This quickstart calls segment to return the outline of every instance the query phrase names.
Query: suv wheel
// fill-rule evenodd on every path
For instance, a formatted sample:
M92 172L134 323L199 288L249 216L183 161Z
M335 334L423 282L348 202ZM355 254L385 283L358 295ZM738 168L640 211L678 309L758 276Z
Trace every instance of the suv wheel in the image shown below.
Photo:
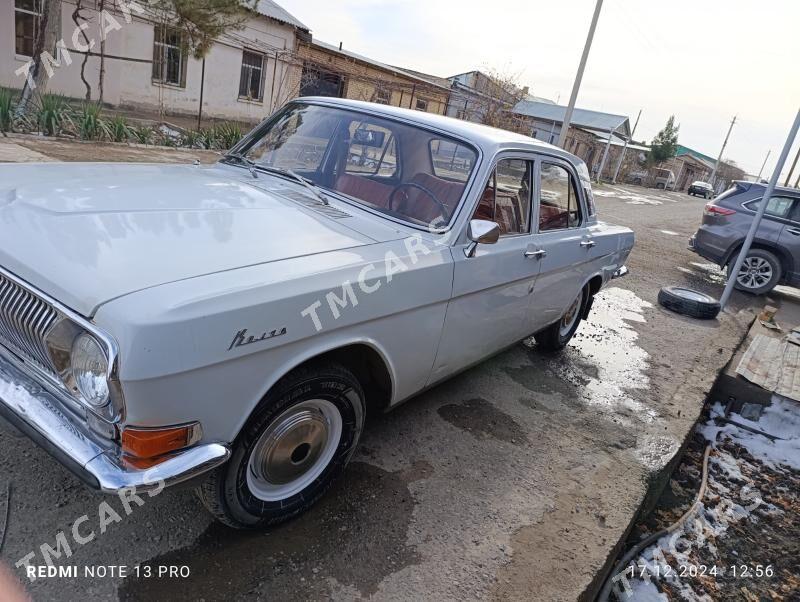
M746 257L736 278L735 288L756 295L764 294L772 290L780 281L782 274L782 269L780 261L773 253L763 249L751 249ZM727 265L728 277L730 277L736 258L735 254Z
M210 512L224 524L237 528L259 528L280 523L307 510L321 497L344 468L355 449L364 424L365 400L363 391L358 381L350 371L335 363L321 363L299 368L286 376L263 399L235 442L230 461L213 472L198 490L199 497Z

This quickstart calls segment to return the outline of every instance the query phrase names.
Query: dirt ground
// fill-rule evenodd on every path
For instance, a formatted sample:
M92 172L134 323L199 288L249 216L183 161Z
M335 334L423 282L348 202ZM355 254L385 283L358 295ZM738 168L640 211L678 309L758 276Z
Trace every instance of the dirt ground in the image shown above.
M543 354L528 340L416 398L387 415L370 417L359 449L341 482L307 515L266 533L234 532L212 522L190 490L167 490L57 562L78 566L114 565L189 568L189 577L130 575L126 578L44 578L25 584L36 599L228 599L523 600L572 600L591 597L599 585L598 576L613 559L653 483L665 480L714 380L745 333L752 314L737 312L754 302L736 294L731 311L710 322L698 322L664 311L656 303L659 286L686 283L719 295L719 276L686 248L686 242L701 217L702 201L681 194L618 186L597 188L600 218L633 227L638 242L628 264L632 272L603 292L569 348L556 357ZM39 448L7 427L0 427L0 473L13 487L3 558L9 565L71 527L84 514L96 529L101 498L92 494ZM85 156L71 143L23 143L13 142L55 158ZM176 162L191 153L173 153Z

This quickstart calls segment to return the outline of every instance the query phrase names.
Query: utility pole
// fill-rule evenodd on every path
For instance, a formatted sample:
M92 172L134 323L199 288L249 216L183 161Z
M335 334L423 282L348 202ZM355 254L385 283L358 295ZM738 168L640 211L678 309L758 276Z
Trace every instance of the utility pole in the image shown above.
M595 9L590 27L574 83L569 101L562 124L557 146L563 149L565 143L581 82L599 17L603 0L597 0Z
M761 176L766 165L766 163L771 153L771 149L769 149L767 154L763 163L756 179L756 182L760 182L761 178Z
M635 133L642 111L642 109L640 109L638 114L632 131L630 135L626 140L623 148L612 179L612 184L616 184L616 180L618 176L629 142L633 137Z
M724 308L730 298L738 276L764 214L768 203L764 201L759 203L757 212L752 221L744 242L732 268L728 272L726 285L720 300L720 308ZM769 199L778 183L780 175L800 126L800 110L798 110L783 149L764 193L763 199Z
M725 149L727 145L731 131L736 121L736 116L734 116L731 122L731 124L727 133L720 152L709 180L709 182L713 188L714 185L714 180Z
M800 148L798 148L798 150L797 154L796 154L789 172L785 181L784 186L788 186L792 175L800 157Z

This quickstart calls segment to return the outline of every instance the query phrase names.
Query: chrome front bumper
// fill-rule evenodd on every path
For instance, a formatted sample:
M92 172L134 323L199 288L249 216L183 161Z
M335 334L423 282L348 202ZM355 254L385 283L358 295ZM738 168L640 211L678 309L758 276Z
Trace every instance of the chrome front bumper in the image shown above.
M91 487L105 493L116 493L123 489L135 487L139 492L164 487L193 479L225 462L231 451L224 445L213 443L199 445L178 453L150 469L136 469L122 462L117 444L100 439L61 405L59 399L28 377L21 363L14 360L0 347L0 414L48 452Z

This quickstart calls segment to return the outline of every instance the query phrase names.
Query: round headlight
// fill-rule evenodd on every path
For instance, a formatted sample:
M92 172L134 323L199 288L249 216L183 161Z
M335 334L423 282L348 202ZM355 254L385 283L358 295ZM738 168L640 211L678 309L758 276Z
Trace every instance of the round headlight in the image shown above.
M99 408L105 405L109 398L109 389L107 377L108 369L108 361L105 351L93 336L83 333L77 337L72 347L71 364L71 370L76 385L82 397L93 406Z

